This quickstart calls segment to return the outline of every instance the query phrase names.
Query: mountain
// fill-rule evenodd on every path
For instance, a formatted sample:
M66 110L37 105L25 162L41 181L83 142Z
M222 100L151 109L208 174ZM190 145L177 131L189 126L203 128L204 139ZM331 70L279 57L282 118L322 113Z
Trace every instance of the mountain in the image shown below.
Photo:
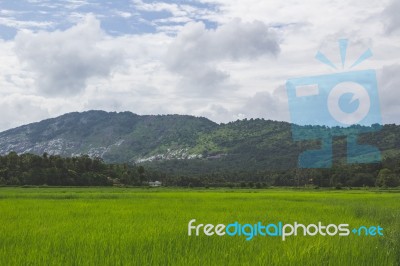
M0 154L6 154L12 151L19 153L25 153L59 155L67 157L87 154L92 157L102 157L106 162L121 163L150 164L154 167L166 171L199 172L232 171L255 172L268 169L287 169L296 167L298 155L303 151L318 146L318 141L293 142L291 134L291 123L259 119L242 120L225 124L217 124L205 118L182 115L146 115L142 116L127 112L120 112L88 111L80 113L75 112L8 130L0 133ZM400 126L394 125L385 125L380 132L364 134L359 141L378 146L385 156L398 156ZM334 138L334 154L337 161L343 160L346 151L345 140L341 138Z
M73 156L83 154L87 154L92 157L100 157L109 162L132 162L145 160L154 156L161 156L166 159L177 158L190 158L198 154L188 154L188 149L195 146L199 132L208 133L219 125L207 119L188 116L167 115L163 116L141 116L128 112L117 113L113 112L109 113L102 111L89 111L81 113L69 113L56 118L49 119L36 123L29 124L0 133L0 154L5 154L11 151L19 153L49 154L65 156Z

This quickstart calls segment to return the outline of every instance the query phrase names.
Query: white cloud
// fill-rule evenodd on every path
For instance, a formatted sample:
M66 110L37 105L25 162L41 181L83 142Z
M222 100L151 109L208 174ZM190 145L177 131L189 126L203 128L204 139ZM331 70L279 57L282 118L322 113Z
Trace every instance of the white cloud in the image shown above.
M214 13L213 11L205 8L201 8L193 6L189 4L185 4L169 3L159 1L159 2L146 3L141 0L132 0L137 10L151 12L163 12L161 11L169 12L172 16L176 18L183 17L189 17L195 19L201 19L205 16L209 14Z
M174 3L168 3L160 1L146 3L141 0L133 0L134 6L138 11L151 12L165 12L170 14L165 17L154 19L148 18L145 16L143 16L143 20L156 28L160 32L164 32L173 35L175 35L180 32L180 30L185 23L192 22L200 21L215 22L215 18L218 16L217 11L212 8L200 7L193 4L199 4L195 2L188 2L188 4Z
M59 96L74 95L84 90L88 80L92 77L108 77L114 68L122 63L122 54L118 51L100 49L97 44L103 39L103 33L100 27L100 22L93 16L89 15L83 22L65 31L45 32L34 33L27 31L19 32L15 38L16 46L16 53L21 61L26 64L29 69L36 74L36 86L39 93L51 96Z
M0 25L2 25L13 28L21 30L22 29L43 29L50 28L54 25L52 22L48 21L27 21L19 20L13 17L0 17Z
M129 18L133 16L134 15L130 12L128 12L117 10L115 12L116 15L121 17L124 18Z
M67 8L72 9L76 9L78 8L89 4L87 0L66 0L67 3L63 3Z
M198 115L206 117L213 121L218 123L231 121L236 119L235 118L231 111L223 106L219 104L208 104L204 109L206 110L201 110Z
M271 93L267 91L262 92L258 92L253 96L247 100L243 107L240 108L237 112L242 114L246 118L262 118L274 120L285 121L289 121L289 111L286 90L285 86L280 86Z
M400 123L399 114L399 108L400 88L400 64L395 65L389 65L384 67L380 70L378 72L379 89L381 106L382 115L383 123Z
M203 61L214 61L226 59L230 60L253 59L266 54L275 55L279 52L279 46L277 36L270 28L260 21L255 21L251 23L245 23L236 18L228 23L220 26L216 29L206 29L202 22L192 23L188 23L180 33L171 45L167 62L173 68L185 68L193 59Z
M191 93L198 96L215 94L223 89L231 89L235 86L228 81L229 73L226 71L217 67L218 62L229 61L249 60L258 58L265 55L277 55L280 50L276 34L268 27L264 23L257 21L250 23L244 23L236 19L215 29L206 29L205 25L201 22L185 24L185 26L169 47L165 60L168 69L182 77L180 88L186 92Z
M156 2L150 3L146 3L141 0L134 0L133 2L138 10L156 12L165 11L169 12L174 15L183 15L185 14L181 9L178 4L172 3Z
M49 1L33 1L41 12L49 12L49 16L32 21L30 16L11 10L0 11L3 23L18 29L25 28L33 31L21 31L15 40L0 41L0 81L1 93L0 108L5 115L0 118L0 129L35 121L67 112L100 109L111 111L130 111L142 114L177 113L182 114L203 115L218 122L226 122L241 118L261 117L277 120L289 120L285 88L281 86L289 78L338 73L313 59L319 48L340 65L337 39L348 38L352 41L349 47L349 63L368 48L372 49L374 56L354 70L371 69L381 69L378 74L384 122L400 122L396 101L397 89L400 85L398 78L400 53L398 10L398 1L391 0L349 1L342 0L276 1L200 0L212 5L200 5L189 1L184 4L164 1L127 1L127 8L121 8L120 3L113 6L112 2L91 4L79 9L89 1L71 0L68 7ZM96 18L84 14L91 11L95 12ZM130 26L134 30L134 34L127 30ZM122 16L125 26L120 26ZM65 30L72 23L77 25ZM26 108L19 107L26 101Z
M382 13L382 18L385 24L385 28L386 32L390 34L398 32L400 29L400 15L399 17L400 11L400 2L397 0L392 0L390 4L386 7Z
M50 113L46 106L46 99L41 97L19 94L11 94L0 98L0 102L2 117L5 117L7 119L0 119L0 130L2 130L22 125L23 124L41 120L49 117Z

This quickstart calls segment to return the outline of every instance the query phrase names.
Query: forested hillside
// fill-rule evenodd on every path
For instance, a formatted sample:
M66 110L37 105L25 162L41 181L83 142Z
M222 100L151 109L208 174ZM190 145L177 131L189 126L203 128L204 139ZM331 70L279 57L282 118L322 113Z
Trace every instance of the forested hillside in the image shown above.
M2 157L0 166L2 183L19 183L10 181L17 176L20 183L51 184L67 184L73 178L72 184L104 184L116 178L128 184L140 184L142 180L132 174L138 172L132 168L142 166L148 170L147 180L163 179L165 184L188 186L219 185L244 185L259 184L259 186L284 185L353 186L394 186L398 184L400 157L400 125L386 125L375 132L360 134L358 142L378 147L382 154L382 162L374 164L360 164L350 165L346 163L346 137L333 137L333 167L329 169L298 169L298 156L305 150L318 148L320 144L319 140L303 141L293 141L290 123L259 119L242 120L225 124L217 124L205 118L179 115L153 116L140 116L129 112L109 113L102 111L89 111L82 113L71 113L55 118L23 126L0 133L0 153L7 156ZM84 169L80 166L82 161L91 160L93 165L101 165L102 169ZM109 171L111 167L125 167L125 170ZM95 181L83 182L82 178ZM99 175L95 178L89 177L94 174ZM56 181L61 178L62 182Z

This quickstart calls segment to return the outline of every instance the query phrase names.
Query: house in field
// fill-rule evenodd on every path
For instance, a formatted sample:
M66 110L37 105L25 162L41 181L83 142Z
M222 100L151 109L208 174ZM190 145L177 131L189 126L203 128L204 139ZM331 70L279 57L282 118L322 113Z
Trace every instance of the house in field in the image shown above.
M162 184L162 182L158 181L153 181L155 182L150 181L149 184L150 187L160 187Z

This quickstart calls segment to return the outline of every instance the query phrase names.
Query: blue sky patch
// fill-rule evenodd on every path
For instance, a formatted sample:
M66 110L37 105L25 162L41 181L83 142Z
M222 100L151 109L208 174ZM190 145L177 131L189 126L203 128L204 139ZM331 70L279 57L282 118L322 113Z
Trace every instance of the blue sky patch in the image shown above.
M18 31L24 29L35 31L43 30L50 31L67 29L78 22L80 18L90 13L95 15L101 22L101 26L108 34L113 35L138 34L161 32L165 31L168 34L175 34L174 29L191 21L201 21L205 24L207 28L216 28L217 22L210 20L208 14L217 13L219 8L215 5L207 4L194 1L185 1L179 0L166 2L133 0L107 1L102 2L86 0L61 0L57 1L39 0L25 0L21 1L0 1L2 8L0 15L0 38L8 40L13 39Z

